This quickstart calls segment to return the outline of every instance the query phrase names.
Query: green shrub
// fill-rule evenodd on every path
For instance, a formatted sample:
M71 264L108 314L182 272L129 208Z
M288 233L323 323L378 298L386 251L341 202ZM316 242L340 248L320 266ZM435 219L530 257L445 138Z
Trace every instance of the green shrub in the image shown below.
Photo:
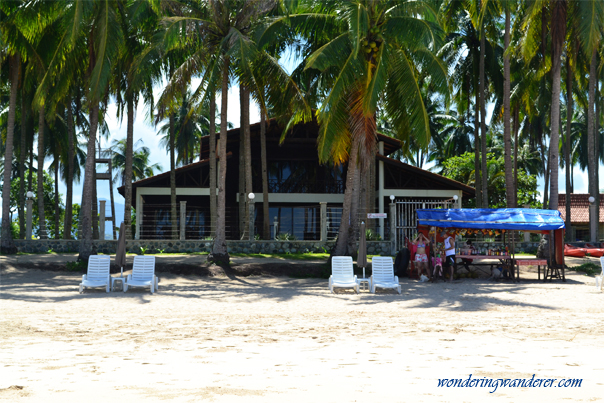
M68 271L77 272L81 272L87 268L87 264L86 262L82 260L77 260L79 261L69 262L66 265L67 272Z

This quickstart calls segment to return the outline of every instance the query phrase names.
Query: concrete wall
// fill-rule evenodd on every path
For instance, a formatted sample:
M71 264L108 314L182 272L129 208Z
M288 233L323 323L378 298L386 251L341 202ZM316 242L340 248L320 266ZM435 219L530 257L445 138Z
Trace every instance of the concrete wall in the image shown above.
M230 253L265 253L269 254L276 253L329 253L335 245L335 241L322 242L318 241L227 241L227 248ZM159 254L160 250L164 253L178 253L211 252L213 241L189 240L133 240L126 243L128 253L139 253L141 248L146 248L145 254ZM14 240L19 252L30 253L46 253L51 250L57 253L77 253L79 248L79 242L75 240ZM390 255L391 243L383 241L367 241L367 254L378 255ZM117 247L117 240L94 240L93 243L98 253L109 254L114 254Z

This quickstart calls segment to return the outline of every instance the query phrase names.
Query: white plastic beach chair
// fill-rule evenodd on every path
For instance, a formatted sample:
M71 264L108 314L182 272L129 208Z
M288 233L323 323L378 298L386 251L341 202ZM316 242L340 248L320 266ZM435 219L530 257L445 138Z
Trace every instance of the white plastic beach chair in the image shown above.
M110 256L106 255L91 255L88 261L87 274L82 276L82 282L80 283L79 292L83 293L84 288L89 287L99 287L106 286L106 292L109 292L111 283L110 276Z
M393 261L391 257L374 257L372 260L372 275L370 278L370 292L374 294L377 287L384 288L391 288L396 289L399 294L401 294L401 288L398 277L394 275Z
M126 292L128 288L133 286L140 287L149 287L151 294L158 290L158 278L154 275L155 265L155 256L135 256L133 263L132 274L128 275L122 291Z
M601 291L604 289L604 256L600 257L600 260L602 271L600 274L600 275L595 276L596 286L597 289Z
M332 294L334 291L334 287L353 288L357 294L359 293L360 283L353 271L353 261L351 256L334 256L332 259L332 274L329 279L329 289Z

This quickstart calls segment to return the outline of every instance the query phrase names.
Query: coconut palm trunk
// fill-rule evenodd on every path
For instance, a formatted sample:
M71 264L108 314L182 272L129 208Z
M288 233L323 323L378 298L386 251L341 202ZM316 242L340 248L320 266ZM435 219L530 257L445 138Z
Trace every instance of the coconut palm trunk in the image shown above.
M17 54L10 57L10 64L11 86L9 102L9 111L7 133L5 145L3 186L2 191L2 237L0 250L6 253L15 253L16 251L12 238L10 216L10 198L11 176L13 149L14 131L17 101L17 92L18 86L20 57Z
M554 2L554 6L552 12L551 28L552 42L552 102L551 106L549 159L550 175L550 192L549 209L558 210L559 187L558 182L559 143L560 113L561 70L562 59L561 59L566 32L566 0L559 0Z
M125 230L126 234L126 239L132 239L131 226L132 198L132 175L133 153L133 125L135 117L134 116L134 101L132 96L129 96L127 102L127 128L124 178L125 194L124 217Z
M74 122L71 102L71 98L68 98L67 113L68 146L67 166L66 195L64 228L63 239L71 239L71 231L73 219L73 210L72 206L73 200L73 187L74 165L75 142L74 135Z
M512 165L511 136L510 96L510 59L508 51L510 42L510 10L506 4L505 17L504 50L504 123L504 161L506 192L506 206L509 208L515 207L514 186L514 181Z
M588 174L589 192L591 196L596 197L596 193L599 192L598 185L596 182L596 172L597 166L595 146L595 119L594 112L596 91L595 90L597 79L597 51L595 47L591 56L588 90L588 111L587 116L588 122L588 135L587 139L588 145ZM596 217L593 213L593 209L590 209L589 217L590 221L590 226L597 222L595 221ZM591 239L592 242L596 242L598 239Z
M250 102L250 92L248 88L244 86L243 89L243 99L242 118L243 126L242 128L244 136L245 167L245 190L246 210L246 221L244 226L246 229L246 234L249 230L249 222L255 218L249 216L250 212L249 206L250 202L248 195L253 192L252 173L251 146L251 141L250 118L249 114ZM253 236L253 234L248 234L249 236Z
M55 153L54 158L54 180L55 184L54 201L54 209L55 213L54 222L55 228L54 239L60 239L60 210L59 205L60 201L59 194L59 157L57 153Z
M39 110L38 125L38 158L37 187L38 212L39 222L39 239L47 239L47 228L45 219L44 202L44 191L43 187L44 177L44 136L45 114L45 109L42 105Z
M221 101L221 126L220 130L219 161L219 173L218 184L216 236L214 242L212 254L208 256L208 260L224 264L228 264L229 260L226 243L226 219L225 215L226 211L226 194L225 194L227 163L226 159L227 141L227 116L230 60L228 56L225 56L223 63Z
M485 64L486 51L484 23L481 21L480 46L479 77L480 107L481 148L482 193L482 207L489 208L488 187L487 157L486 134L486 115L485 100L486 96L485 91Z
M476 202L476 207L481 209L482 205L482 193L481 176L480 153L480 148L479 125L480 113L479 109L480 99L480 95L478 91L476 94L475 110L474 131L474 148L475 156L474 160L475 180Z
M238 215L239 217L239 233L240 239L245 239L247 236L247 221L246 196L245 185L245 140L243 114L245 108L244 105L244 94L243 87L241 84L239 89L240 113L239 145L239 171L238 180L239 201L238 205L239 211Z
M348 240L351 221L355 218L351 216L352 210L352 201L355 194L354 187L355 181L358 174L357 159L359 147L358 142L352 141L350 156L348 160L348 164L346 180L346 186L344 196L343 206L338 236L335 248L332 254L334 256L342 256L346 254L348 246Z
M91 105L89 116L90 124L90 129L87 148L87 154L85 166L84 179L80 220L80 233L78 238L81 239L78 260L88 261L89 257L93 252L92 229L92 201L94 176L95 154L96 135L98 123L99 109L99 104L96 102Z
M27 123L28 109L25 104L25 93L23 90L21 100L21 127L20 144L19 151L20 149L19 164L19 179L20 177L19 187L19 238L24 240L25 236L25 161L27 157L26 153L27 147Z
M514 183L513 187L514 191L514 207L518 207L518 146L519 124L520 126L519 117L519 108L520 107L516 106L514 112Z
M571 199L571 170L570 168L572 164L571 160L570 149L571 144L570 140L571 134L571 126L573 114L573 100L572 96L573 80L572 70L570 64L570 55L567 55L566 64L567 73L566 86L567 115L566 128L566 134L564 151L565 153L565 169L566 183L565 202L566 216L567 240L571 240L571 227L572 223L571 216L571 205L570 207Z
M260 130L261 140L261 161L262 177L263 199L263 235L264 239L270 239L270 225L268 191L268 176L267 161L266 138L266 118L263 110L261 108L261 125Z
M173 239L178 239L177 221L176 190L175 167L175 141L174 118L174 113L170 112L169 121L170 150L170 191L171 199L170 197L171 237Z
M216 174L216 127L215 123L216 111L216 104L215 93L213 90L210 96L210 105L209 152L209 172L210 178L209 182L210 186L210 236L215 236L216 232L216 183L217 179Z

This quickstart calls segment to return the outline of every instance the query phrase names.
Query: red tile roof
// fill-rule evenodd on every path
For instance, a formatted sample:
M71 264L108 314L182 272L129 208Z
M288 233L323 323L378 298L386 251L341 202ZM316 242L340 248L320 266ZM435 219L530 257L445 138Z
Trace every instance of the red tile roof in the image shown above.
M589 194L570 194L571 214L571 223L589 223ZM563 220L566 221L566 194L559 194L558 205L558 210L561 214ZM600 194L599 218L601 223L604 223L604 194Z

